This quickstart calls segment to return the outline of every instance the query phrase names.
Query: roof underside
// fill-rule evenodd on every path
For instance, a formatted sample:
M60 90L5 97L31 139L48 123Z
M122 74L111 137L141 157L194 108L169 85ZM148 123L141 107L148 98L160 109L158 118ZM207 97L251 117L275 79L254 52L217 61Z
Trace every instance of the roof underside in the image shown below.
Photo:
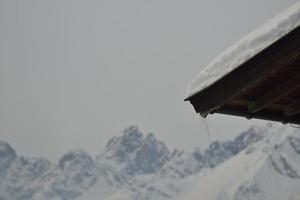
M299 26L254 56L220 79L201 91L191 96L187 99L192 103L196 111L205 117L210 113L219 113L239 116L277 121L288 123L300 124L300 26Z

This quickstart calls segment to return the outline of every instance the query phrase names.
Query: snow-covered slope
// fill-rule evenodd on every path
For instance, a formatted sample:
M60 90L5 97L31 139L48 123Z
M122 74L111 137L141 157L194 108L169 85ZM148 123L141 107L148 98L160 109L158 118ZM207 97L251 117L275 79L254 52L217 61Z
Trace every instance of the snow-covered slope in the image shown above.
M204 89L218 80L261 51L266 48L279 39L300 25L300 1L291 7L269 21L244 37L221 54L204 68L191 82L188 87L187 98L191 96Z
M197 185L190 193L186 195L183 199L188 200L198 200L199 198L207 200L280 200L284 199L295 200L300 200L300 130L292 130L286 127L271 126L266 131L263 139L251 145L236 156L217 167L207 175L198 180Z
M214 173L215 169L230 161L232 159L239 155L244 151L250 152L253 146L257 143L266 138L266 135L273 130L277 130L279 128L277 127L268 126L264 127L253 127L238 136L231 141L224 142L216 141L211 144L210 148L202 152L198 149L190 153L176 150L171 154L169 159L155 175L141 179L136 179L134 183L127 185L105 200L148 200L185 199L188 194L193 193L193 190L199 181ZM205 190L203 194L197 194L197 199L204 196Z
M186 152L179 150L170 151L164 143L155 138L154 134L144 134L135 126L128 127L117 136L113 137L107 144L103 152L94 159L87 153L79 149L70 151L61 157L58 163L53 163L44 158L34 158L19 156L10 145L0 141L0 200L128 200L165 200L170 199L174 200L187 199L224 200L285 199L298 200L300 188L300 131L286 126L270 124L262 127L252 127L232 140L224 142L218 141L211 143L210 148L202 152L197 148L191 152Z

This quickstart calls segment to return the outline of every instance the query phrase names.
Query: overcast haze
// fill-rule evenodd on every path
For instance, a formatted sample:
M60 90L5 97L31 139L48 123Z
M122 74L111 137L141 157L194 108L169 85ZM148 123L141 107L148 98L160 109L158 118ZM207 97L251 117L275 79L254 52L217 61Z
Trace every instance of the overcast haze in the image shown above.
M104 0L74 0L64 1L60 0L32 1L0 0L0 140L8 141L20 152L27 155L44 156L56 159L63 153L73 148L81 147L94 155L100 152L111 137L129 125L138 125L143 132L155 132L157 137L163 140L171 147L190 150L194 147L207 145L207 136L202 122L189 103L182 101L185 97L187 85L205 65L230 45L255 28L297 1L293 0L171 0ZM212 138L225 139L231 138L252 124L263 123L260 121L217 115L207 118Z

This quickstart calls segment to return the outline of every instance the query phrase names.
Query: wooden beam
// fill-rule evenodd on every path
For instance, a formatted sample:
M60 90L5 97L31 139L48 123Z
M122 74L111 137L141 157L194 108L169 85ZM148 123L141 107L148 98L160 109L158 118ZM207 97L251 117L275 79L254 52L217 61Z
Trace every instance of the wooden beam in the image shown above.
M276 121L286 124L286 123L299 124L300 124L300 114L296 114L292 116L288 117L283 115L283 113L281 111L265 109L255 113L249 113L247 109L248 108L243 107L231 106L224 106L216 111L216 114L217 113L236 116L243 117L244 117L248 119L252 119L253 118L265 120Z
M300 100L297 101L286 107L283 111L284 115L289 117L294 115L300 113Z
M249 105L248 106L247 108L250 113L254 113L259 111L265 108L275 102L281 99L289 94L293 92L300 87L300 75L296 75L292 77L292 78L281 84L277 87L271 90L264 95L253 102Z
M227 100L226 105L231 106L235 106L246 107L252 103L252 101L248 100L233 99L228 101ZM268 109L274 110L278 110L282 111L286 106L278 104L276 104L272 103L272 104L268 106Z

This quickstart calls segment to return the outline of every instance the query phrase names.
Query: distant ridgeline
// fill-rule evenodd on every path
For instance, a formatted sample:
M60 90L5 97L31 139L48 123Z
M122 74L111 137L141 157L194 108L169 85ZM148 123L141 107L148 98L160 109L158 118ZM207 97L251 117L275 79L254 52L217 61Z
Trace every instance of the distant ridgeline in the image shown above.
M192 152L186 152L178 150L170 151L165 143L155 138L154 134L150 133L145 135L135 126L128 127L118 136L113 137L107 144L103 152L94 159L82 149L73 150L62 156L58 163L53 163L45 158L20 157L10 145L4 142L0 142L0 200L110 200L155 200L182 199L195 200L200 198L208 200L246 200L269 199L276 200L289 199L296 200L300 195L300 131L285 126L268 124L262 127L253 127L228 142L215 141L211 143L209 150L202 151L198 147ZM271 179L273 187L269 187L271 183L265 183Z

